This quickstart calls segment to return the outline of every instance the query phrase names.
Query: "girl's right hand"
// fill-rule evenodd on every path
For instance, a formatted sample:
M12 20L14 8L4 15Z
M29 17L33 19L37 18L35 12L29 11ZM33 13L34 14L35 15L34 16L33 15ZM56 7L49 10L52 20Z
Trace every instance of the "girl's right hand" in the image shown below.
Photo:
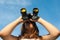
M22 16L19 17L19 22L25 22L29 20L24 20L23 21Z

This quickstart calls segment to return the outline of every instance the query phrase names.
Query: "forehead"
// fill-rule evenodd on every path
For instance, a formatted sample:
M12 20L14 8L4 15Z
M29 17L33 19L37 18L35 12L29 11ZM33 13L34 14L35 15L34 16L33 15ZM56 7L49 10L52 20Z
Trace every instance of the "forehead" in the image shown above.
M26 22L25 25L32 25L34 23L30 22Z
M33 22L25 22L26 25L35 25L35 23Z
M27 21L24 23L34 23L31 21Z
M22 40L41 40L39 38L37 39L33 39L35 38L31 39L19 39Z

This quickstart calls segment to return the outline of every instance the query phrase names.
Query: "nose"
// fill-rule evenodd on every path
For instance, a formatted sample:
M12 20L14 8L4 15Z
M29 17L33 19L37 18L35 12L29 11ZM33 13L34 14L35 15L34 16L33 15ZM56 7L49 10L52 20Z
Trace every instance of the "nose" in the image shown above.
M30 28L33 28L33 26L30 22Z

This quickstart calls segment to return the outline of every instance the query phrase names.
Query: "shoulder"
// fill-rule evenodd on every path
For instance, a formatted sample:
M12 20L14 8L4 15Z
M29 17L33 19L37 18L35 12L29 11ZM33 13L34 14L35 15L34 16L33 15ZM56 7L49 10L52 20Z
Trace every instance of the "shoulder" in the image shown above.
M17 40L19 38L17 36L9 35L10 36L0 37L4 40Z
M56 37L53 36L48 34L48 35L41 36L40 38L43 40L56 40Z

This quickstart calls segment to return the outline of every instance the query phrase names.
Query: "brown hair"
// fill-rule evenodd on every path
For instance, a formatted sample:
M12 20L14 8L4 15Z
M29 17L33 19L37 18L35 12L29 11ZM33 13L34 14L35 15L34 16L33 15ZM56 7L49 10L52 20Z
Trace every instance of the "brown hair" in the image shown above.
M24 23L23 22L21 33L21 35L24 35L26 32L27 31L29 30L26 30L26 26L28 22L29 24L29 22L33 24L33 28L34 32L37 32L34 34L39 35L39 31L35 22L29 21L28 21ZM28 27L28 29L29 29L29 28Z

